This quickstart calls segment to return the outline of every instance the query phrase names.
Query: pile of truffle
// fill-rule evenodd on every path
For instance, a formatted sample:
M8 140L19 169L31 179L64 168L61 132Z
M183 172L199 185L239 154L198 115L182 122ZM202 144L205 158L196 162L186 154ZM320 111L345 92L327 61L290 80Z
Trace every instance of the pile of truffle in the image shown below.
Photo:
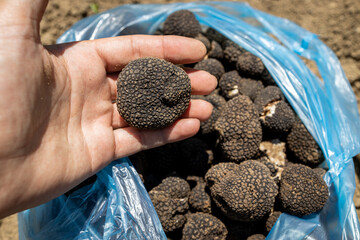
M169 239L264 239L282 212L301 217L314 213L322 209L328 198L329 192L323 177L327 170L317 167L324 159L320 148L300 120L296 115L260 59L211 28L203 29L192 12L186 10L182 10L169 15L158 34L187 36L201 40L207 48L208 53L205 59L200 62L189 66L195 69L208 71L218 79L218 88L209 96L192 96L211 102L214 107L210 119L202 123L199 133L193 138L138 153L130 158L142 178L165 231Z

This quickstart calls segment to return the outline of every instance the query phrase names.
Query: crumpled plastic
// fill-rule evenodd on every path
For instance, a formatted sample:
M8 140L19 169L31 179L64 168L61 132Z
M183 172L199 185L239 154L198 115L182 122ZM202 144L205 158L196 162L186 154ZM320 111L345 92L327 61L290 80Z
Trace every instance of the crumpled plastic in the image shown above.
M152 34L158 29L169 14L180 9L187 9L192 11L203 26L212 27L261 59L288 100L309 131L314 137L323 151L329 170L324 177L330 191L329 199L321 211L302 218L282 213L266 239L360 239L359 224L353 201L355 186L354 166L351 158L360 152L360 119L356 104L355 96L336 56L316 35L300 27L288 20L276 17L254 9L245 3L235 2L196 2L190 3L135 5L124 5L79 21L58 39L58 43L134 34ZM98 173L96 182L75 192L68 197L62 196L38 207L19 213L19 227L20 239L166 239L157 215L142 183L127 157L115 162ZM315 62L322 79L319 78L307 68L300 56Z

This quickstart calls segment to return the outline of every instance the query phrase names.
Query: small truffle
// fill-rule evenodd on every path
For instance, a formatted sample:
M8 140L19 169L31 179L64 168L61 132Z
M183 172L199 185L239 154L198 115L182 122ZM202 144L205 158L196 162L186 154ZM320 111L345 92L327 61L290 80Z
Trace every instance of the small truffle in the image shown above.
M229 161L238 162L253 158L258 154L262 136L262 130L260 122L258 118L258 113L249 97L240 95L228 101L226 106L216 123L215 128L219 135L219 145L224 158Z
M267 232L270 232L273 227L275 224L277 220L280 216L282 212L278 211L274 211L268 218L266 222L266 228Z
M229 46L225 48L224 47L223 55L224 53L224 57L228 62L230 64L236 65L240 56L244 53L244 50L241 48L237 46Z
M206 184L202 179L202 181L198 181L196 186L191 190L189 198L189 203L191 208L198 212L211 213L211 199L208 193L207 194L205 190Z
M242 82L241 80L238 90L239 88L239 93L247 96L250 97L251 100L254 101L264 88L264 87L261 81L254 80L252 79L242 78Z
M284 100L285 98L280 90L281 89L275 86L268 86L263 89L260 92L257 96L254 101L254 103L259 113L259 114L263 112L263 110L265 107L273 102L278 102L276 101Z
M186 223L184 227L182 233L183 233L182 240L192 240L194 239L199 240L217 239L215 240L225 240L228 232L224 224L217 218L209 214L205 213L199 213L201 212L189 215Z
M201 32L201 28L200 24L193 13L191 11L185 10L180 10L173 13L168 16L164 23L163 28L164 35L175 35L189 37L195 37Z
M219 80L221 77L225 72L224 68L220 61L216 60L218 59L209 58L201 61L194 66L194 69L199 70L203 70L208 72L214 76Z
M117 83L118 96L117 99L117 107L120 114L128 124L134 127L142 129L152 129L163 128L171 124L185 112L189 105L191 93L191 86L189 77L184 70L164 60L148 57L150 58L142 58L132 61L123 69L119 75Z
M255 234L250 236L246 239L249 240L264 240L267 238L262 234Z
M231 219L238 221L254 221L262 219L270 213L274 206L275 198L278 193L278 187L271 177L271 173L267 167L258 161L250 160L244 162L239 165L239 171L232 171L211 188L211 195L216 204L221 210L224 215Z
M287 138L287 149L293 154L297 161L304 164L312 167L317 165L324 161L324 157L320 148L314 139L308 131L305 126L301 121L297 120L293 126Z
M233 98L238 95L239 95L239 90L242 79L241 78L236 70L232 70L234 71L230 71L223 74L220 80L218 85L220 89L220 92L223 97L228 100Z
M260 58L257 57L249 52L245 52L238 57L236 65L237 69L241 75L253 77L260 77L263 72L265 68L264 64L263 63Z
M218 42L214 41L212 41L211 44L211 49L208 54L208 57L211 58L222 59L223 57L223 51L220 44Z
M280 134L285 133L289 131L293 125L295 121L295 115L293 111L289 105L284 101L275 101L277 102L272 102L266 105L263 109L263 110L260 114L260 119L263 125L266 129L268 131L272 133L278 133Z
M324 180L319 176L310 168L304 165L300 164L293 164L289 167L286 167L283 172L280 183L280 192L279 196L280 202L284 211L293 215L301 217L314 213L322 209L326 202L328 198L329 194L328 188Z
M189 196L190 192L190 187L186 180L183 179L178 177L168 177L164 179L163 179L161 183L159 185L152 189L152 191L163 191L168 193L171 198L184 198Z

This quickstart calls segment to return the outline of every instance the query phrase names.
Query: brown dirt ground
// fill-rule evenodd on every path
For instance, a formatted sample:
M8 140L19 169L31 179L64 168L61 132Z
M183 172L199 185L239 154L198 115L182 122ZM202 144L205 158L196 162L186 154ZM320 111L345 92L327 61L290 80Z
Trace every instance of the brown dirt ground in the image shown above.
M258 9L280 17L286 18L315 33L336 53L353 88L359 103L360 99L360 7L358 0L320 0L316 1L306 0L249 0L248 3L252 6ZM144 0L50 0L48 7L41 25L41 33L43 44L53 44L58 37L67 29L76 22L81 19L94 13L92 6L97 6L99 12L124 4L153 3L165 3L176 2L176 0L156 0L154 1ZM17 220L15 215L0 221L0 239L17 239ZM357 188L354 199L359 215L360 213L360 190ZM356 165L359 166L360 156L356 159ZM359 178L357 177L356 182L359 187Z

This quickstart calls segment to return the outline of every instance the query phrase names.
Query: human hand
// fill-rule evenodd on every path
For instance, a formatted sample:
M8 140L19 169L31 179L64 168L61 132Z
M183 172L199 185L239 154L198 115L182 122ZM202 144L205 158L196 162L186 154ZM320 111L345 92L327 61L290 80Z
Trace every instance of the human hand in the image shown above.
M39 33L39 23L47 4L47 0L6 0L1 2L0 27L0 75L2 76L0 88L0 133L0 218L15 212L38 205L62 194L101 169L115 159L130 155L139 151L176 141L192 136L199 130L200 120L205 120L210 116L212 109L210 104L201 100L192 100L189 108L183 116L170 127L160 130L139 130L128 126L120 116L112 100L116 100L116 81L118 73L129 61L141 57L149 56L163 58L174 63L189 63L201 60L206 52L205 47L196 40L172 36L130 36L79 42L44 47L41 43ZM216 87L216 79L204 71L189 71L193 94L208 94Z

